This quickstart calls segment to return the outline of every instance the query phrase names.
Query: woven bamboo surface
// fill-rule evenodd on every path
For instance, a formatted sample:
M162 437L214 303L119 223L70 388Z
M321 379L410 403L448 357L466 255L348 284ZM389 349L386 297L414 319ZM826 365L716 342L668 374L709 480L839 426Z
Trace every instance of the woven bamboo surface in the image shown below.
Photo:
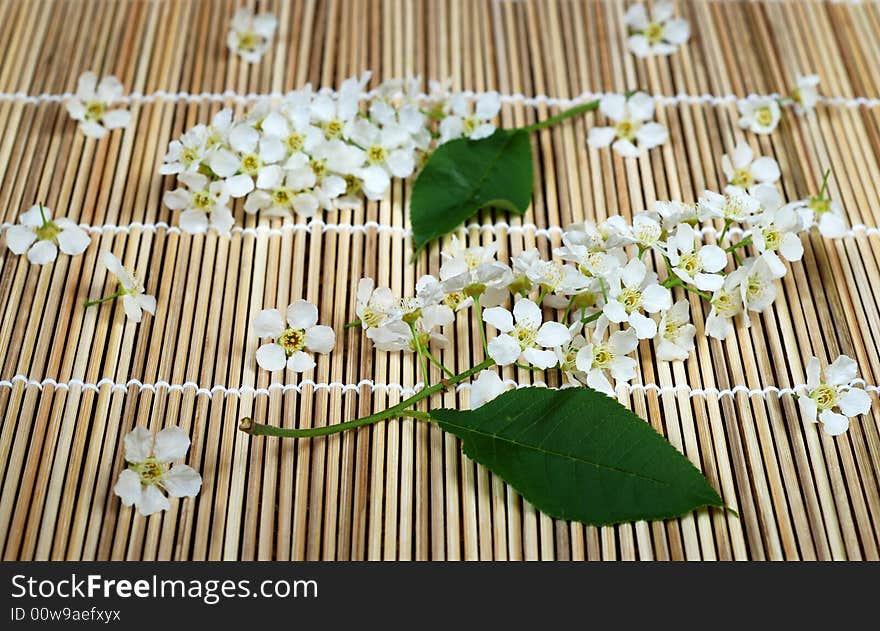
M596 529L541 516L493 475L462 457L457 440L414 420L392 421L338 436L298 442L249 437L236 429L241 416L292 427L325 424L386 408L417 380L413 358L374 352L357 331L341 332L354 315L354 287L364 274L403 293L419 275L439 269L437 245L409 266L408 183L395 182L388 200L279 230L238 230L230 237L181 235L160 198L175 180L156 173L169 140L228 104L244 112L246 103L209 94L282 92L303 85L330 86L369 68L377 80L411 75L452 80L453 89L572 98L584 92L643 90L655 95L691 95L659 107L658 119L670 128L671 142L634 162L585 146L592 115L536 135L535 203L522 219L485 212L467 232L470 242L499 240L502 259L535 245L548 255L568 222L638 212L654 199L694 200L704 188L721 189L720 157L742 138L780 163L789 200L816 193L825 167L834 170L829 191L844 204L850 224L880 225L880 101L880 14L875 3L678 1L676 11L691 22L692 40L672 57L638 60L624 50L621 1L263 0L246 4L277 14L280 24L273 48L259 65L249 66L228 55L224 37L238 0L1 0L0 5L0 220L11 223L36 200L93 228L89 251L40 268L0 247L0 551L10 559L878 559L880 528L878 405L836 440L802 421L792 398L746 391L802 383L810 354L829 361L842 352L854 357L867 384L880 382L880 239L869 229L832 243L812 233L802 263L794 265L773 308L722 344L697 334L697 351L686 363L655 363L648 343L640 347L638 383L738 390L734 396L621 388L620 397L700 467L738 514L702 511L677 520ZM188 461L205 479L200 495L148 520L123 507L111 489L123 464L121 438L134 426L180 425L193 435ZM336 353L321 357L313 374L287 374L281 389L256 367L250 322L261 308L283 308L299 296L314 302L339 336ZM131 127L96 143L80 135L57 96L75 89L77 77L87 70L119 76L129 93L186 92L194 97L134 98ZM798 71L820 73L825 101L807 118L787 113L772 137L742 133L731 94L788 92ZM155 317L130 325L118 304L84 310L83 300L113 291L97 257L110 249L137 270L160 305ZM463 370L477 357L475 322L460 314L444 362ZM516 98L506 100L501 119L506 126L526 124L558 110ZM238 225L282 227L282 221L246 216L237 204ZM432 405L467 406L465 391L435 397ZM706 305L692 298L693 318L701 331ZM504 374L526 384L534 377L515 368Z

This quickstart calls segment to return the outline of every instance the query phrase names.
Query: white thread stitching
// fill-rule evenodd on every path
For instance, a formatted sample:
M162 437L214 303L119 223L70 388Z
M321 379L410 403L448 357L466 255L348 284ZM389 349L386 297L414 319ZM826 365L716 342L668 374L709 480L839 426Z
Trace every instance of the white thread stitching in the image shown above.
M135 92L115 100L117 104L150 103L158 101L185 102L213 101L220 102L230 101L240 104L266 100L280 100L285 94L280 92L239 94L234 91L193 93L183 91L173 92L160 90L147 94ZM699 105L703 104L720 105L736 104L764 98L783 98L780 94L774 93L761 95L752 93L742 99L732 94L718 96L709 94L693 95L680 93L674 96L654 95L654 100L660 105ZM529 96L519 93L500 95L502 103L536 107L542 105L548 106L569 107L601 98L609 93L585 92L573 98L552 97L544 94ZM42 102L64 102L76 95L69 92L58 94L44 93L33 95L22 92L2 92L0 96L0 101L19 101L31 104L38 104ZM880 106L880 98L856 97L832 97L819 95L818 102L831 106L855 108L864 106L872 108ZM468 99L476 99L481 93L471 91L456 92ZM378 90L361 93L361 99L368 99L376 97ZM430 96L422 93L413 96L418 99L426 99ZM328 87L319 92L334 93ZM783 106L792 106L792 103L786 102Z
M365 378L356 384L346 384L339 382L320 383L305 379L298 384L286 384L274 383L262 389L246 385L237 388L218 385L208 388L191 381L180 384L173 384L161 380L155 383L144 383L137 379L131 379L124 383L118 383L109 378L103 378L94 384L78 379L72 379L66 382L59 382L51 378L46 378L41 381L34 380L24 375L17 375L7 380L0 380L0 387L13 388L16 383L23 383L25 387L35 387L41 390L50 385L56 390L69 391L73 386L98 393L102 387L110 385L112 391L126 392L135 386L139 392L149 391L155 394L160 391L175 392L194 391L196 396L212 396L218 392L225 396L267 396L277 390L283 393L294 391L301 393L306 386L318 390L337 390L360 393L363 388L369 388L371 393L379 391L387 392L394 391L405 397L412 396L424 386L420 382L409 388L397 383L382 384ZM739 394L769 398L771 394L778 398L805 390L807 386L801 383L793 388L780 388L773 386L751 389L744 385L737 385L729 389L707 388L695 388L687 384L668 385L650 384L628 384L622 383L617 385L630 393L654 391L659 395L683 393L692 398L713 395L718 398L733 397ZM518 388L534 386L548 387L546 383L540 381L525 385L509 379L504 383ZM864 380L858 379L853 383L860 383L867 392L880 392L880 386L865 384ZM462 383L455 388L457 392L472 388L470 383Z
M362 224L340 223L331 223L318 219L313 219L305 223L287 223L280 227L258 226L253 228L236 226L231 229L231 233L255 236L266 234L270 236L280 236L287 232L310 232L317 227L323 232L343 232L366 233L372 230L397 234L406 237L411 235L411 230L401 226L396 226L369 221ZM482 231L487 230L498 236L502 231L508 234L521 234L528 231L538 236L548 238L554 234L561 235L565 230L557 225L541 229L534 223L512 225L504 221L489 224L471 223L458 229L458 232L476 229ZM126 225L105 224L99 225L79 224L80 228L90 233L102 233L109 230L115 233L129 233L135 229L154 233L163 230L170 234L185 234L180 228L161 221L153 223L132 222ZM865 236L880 235L880 228L861 224L854 224L843 236L851 238L863 232ZM713 226L706 225L696 230L701 234L717 234L718 230ZM738 227L730 227L727 234L746 235L751 231ZM7 222L0 225L0 231L6 230L17 224Z

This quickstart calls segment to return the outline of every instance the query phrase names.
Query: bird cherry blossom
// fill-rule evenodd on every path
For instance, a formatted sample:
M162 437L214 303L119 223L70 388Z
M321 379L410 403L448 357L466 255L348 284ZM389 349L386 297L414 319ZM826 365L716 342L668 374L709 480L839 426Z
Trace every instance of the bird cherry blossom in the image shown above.
M119 288L109 296L86 302L84 306L88 307L122 298L124 310L128 319L135 323L141 322L143 311L155 316L157 302L154 296L146 294L144 286L133 271L126 268L116 256L109 252L104 252L100 258L101 263L107 268L110 273L117 277Z
M748 190L757 184L773 184L780 178L780 171L777 161L770 157L762 156L755 159L753 151L747 142L739 141L731 155L724 155L722 159L722 169L730 185Z
M668 131L662 124L650 122L654 115L654 100L645 93L637 92L628 98L624 95L612 94L602 97L598 110L614 124L606 127L594 127L589 130L588 142L591 147L601 148L609 145L623 157L632 158L640 157L643 150L647 150L663 144L668 139Z
M507 390L508 386L498 375L495 371L486 369L480 372L477 377L472 383L470 391L470 405L471 409L476 409L496 398Z
M502 332L488 343L488 353L497 364L503 366L512 364L522 359L539 368L549 368L557 364L557 355L551 349L570 341L570 332L566 326L557 322L543 322L542 310L530 299L523 299L516 302L513 308L513 313L502 307L485 308L482 315L484 321Z
M627 11L625 15L625 22L631 33L627 40L629 50L639 57L646 57L652 55L670 55L682 44L688 40L690 35L689 23L683 19L673 19L673 7L671 2L656 2L653 7L653 12L649 15L643 4L634 4Z
M202 482L201 476L190 466L183 464L169 464L185 457L190 445L190 439L186 432L177 427L168 427L158 432L154 439L153 434L144 427L137 427L124 438L126 468L121 472L113 489L115 494L120 497L124 506L135 506L141 515L148 516L161 511L170 509L170 503L164 492L174 498L193 497L199 493Z
M802 75L798 74L796 80L796 87L792 94L792 100L794 103L795 112L802 115L813 111L819 99L818 91L818 87L820 80L819 76L814 74L808 75Z
M832 436L840 435L849 428L850 418L870 412L871 399L866 391L856 386L858 367L855 361L842 354L829 366L825 369L823 378L819 359L813 356L807 364L807 376L806 393L798 397L798 404L805 419L811 423L821 422L825 432ZM836 407L840 412L833 412Z
M594 330L591 338L578 352L576 358L577 369L586 374L586 385L614 397L614 390L608 378L609 375L617 381L628 382L636 376L636 361L627 355L633 352L638 345L638 337L636 331L632 328L612 333L606 338L607 322L600 319L600 323Z
M126 109L112 107L120 102L123 91L123 86L115 76L104 77L99 83L97 76L94 72L88 71L79 77L76 94L66 102L66 108L71 117L78 122L80 131L88 137L99 139L104 137L108 130L127 127L132 115Z
M305 372L315 367L315 363L310 353L330 353L335 345L335 333L331 327L318 324L318 310L316 306L302 299L298 299L286 309L286 320L278 310L272 309L261 311L256 318L253 326L256 337L263 338L273 338L272 342L264 344L258 348L256 355L258 365L267 370L273 371L287 368L295 372Z
M227 46L232 52L238 54L245 62L254 63L259 61L269 48L277 26L277 20L274 15L266 13L255 16L248 8L239 8L233 17L227 39Z
M738 101L738 106L740 117L738 123L741 128L748 129L757 134L770 134L775 130L779 123L781 116L781 109L776 99L769 97L754 97Z
M41 204L35 204L19 218L20 224L8 228L6 235L7 247L16 255L26 254L31 263L41 265L53 262L57 257L59 250L66 255L75 256L82 254L88 247L91 241L88 233L71 220L64 218L52 219L51 211Z

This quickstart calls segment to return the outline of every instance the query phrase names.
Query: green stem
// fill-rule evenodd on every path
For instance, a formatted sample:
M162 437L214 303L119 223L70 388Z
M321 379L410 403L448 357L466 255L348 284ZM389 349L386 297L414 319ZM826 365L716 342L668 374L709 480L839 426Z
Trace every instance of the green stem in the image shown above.
M831 170L827 168L823 176L823 180L818 197L821 199L824 199L824 195L827 185Z
M565 310L563 317L563 322L567 322L573 305L576 298L576 296L573 296L570 300Z
M320 427L297 429L291 429L256 423L249 417L243 418L240 423L240 430L255 436L260 435L273 436L285 438L305 438L328 435L372 424L391 418L403 416L409 416L417 418L425 418L428 414L407 409L420 401L432 395L452 387L485 369L491 367L495 362L491 359L487 359L479 364L449 379L442 380L438 383L424 389L394 406L383 411L364 417L338 424Z
M587 317L583 317L581 320L582 324L587 324L595 321L599 319L603 312L600 310Z
M83 306L87 308L96 305L103 303L115 300L120 297L127 293L122 289L118 289L114 294L98 299L90 301L86 301Z
M44 207L41 202L38 205L41 216L42 222L42 227L44 228L50 223L47 219L45 214Z
M479 296L475 296L473 297L476 314L479 320L482 347L484 352L484 359L489 358L488 350L487 337L485 327L485 323L482 317L482 311Z
M344 326L345 330L346 329L357 327L361 325L362 323L360 319L346 323Z
M425 354L429 361L438 367L447 375L451 377L455 377L455 373L442 364L437 358L432 355L428 349L425 349Z
M534 124L521 128L523 130L527 132L532 132L541 130L555 125L567 119L589 111L593 111L599 108L600 99L595 100L573 107L559 114Z
M687 284L681 283L680 286L684 289L701 297L711 302L712 297L708 294L695 288L691 287Z
M432 418L429 413L416 410L405 410L400 413L400 417L408 417L430 422Z
M526 370L539 372L543 372L543 369L519 363L514 363L514 366L521 369Z
M718 238L718 243L721 243L726 235L729 228L731 224L732 223L730 219L725 219L725 223L723 228Z
M734 251L730 253L732 253L734 260L737 265L742 265L743 263L742 259L741 259L735 251Z
M737 243L733 244L725 249L726 252L735 254L734 250L738 248L742 248L748 246L752 244L752 235L748 235Z
M417 351L422 372L425 386L428 386L430 379L426 360L422 346L415 326L413 323L409 323L409 327L411 331L412 337Z

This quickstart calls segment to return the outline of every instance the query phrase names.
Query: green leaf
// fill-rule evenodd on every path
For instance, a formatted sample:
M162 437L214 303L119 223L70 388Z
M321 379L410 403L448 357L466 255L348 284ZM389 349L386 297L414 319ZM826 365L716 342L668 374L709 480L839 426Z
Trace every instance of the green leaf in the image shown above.
M429 241L449 233L483 207L494 207L520 214L526 211L531 201L533 181L533 168L531 146L528 134L524 129L514 130L497 129L493 135L479 140L459 139L442 144L434 151L415 181L411 202L411 222L416 253Z
M664 519L681 515L703 506L724 506L722 499L695 466L648 424L610 397L589 388L550 389L542 388L522 388L504 394L474 411L434 410L430 413L442 429L461 438L465 454L501 477L537 508L552 517L598 525L640 520Z

